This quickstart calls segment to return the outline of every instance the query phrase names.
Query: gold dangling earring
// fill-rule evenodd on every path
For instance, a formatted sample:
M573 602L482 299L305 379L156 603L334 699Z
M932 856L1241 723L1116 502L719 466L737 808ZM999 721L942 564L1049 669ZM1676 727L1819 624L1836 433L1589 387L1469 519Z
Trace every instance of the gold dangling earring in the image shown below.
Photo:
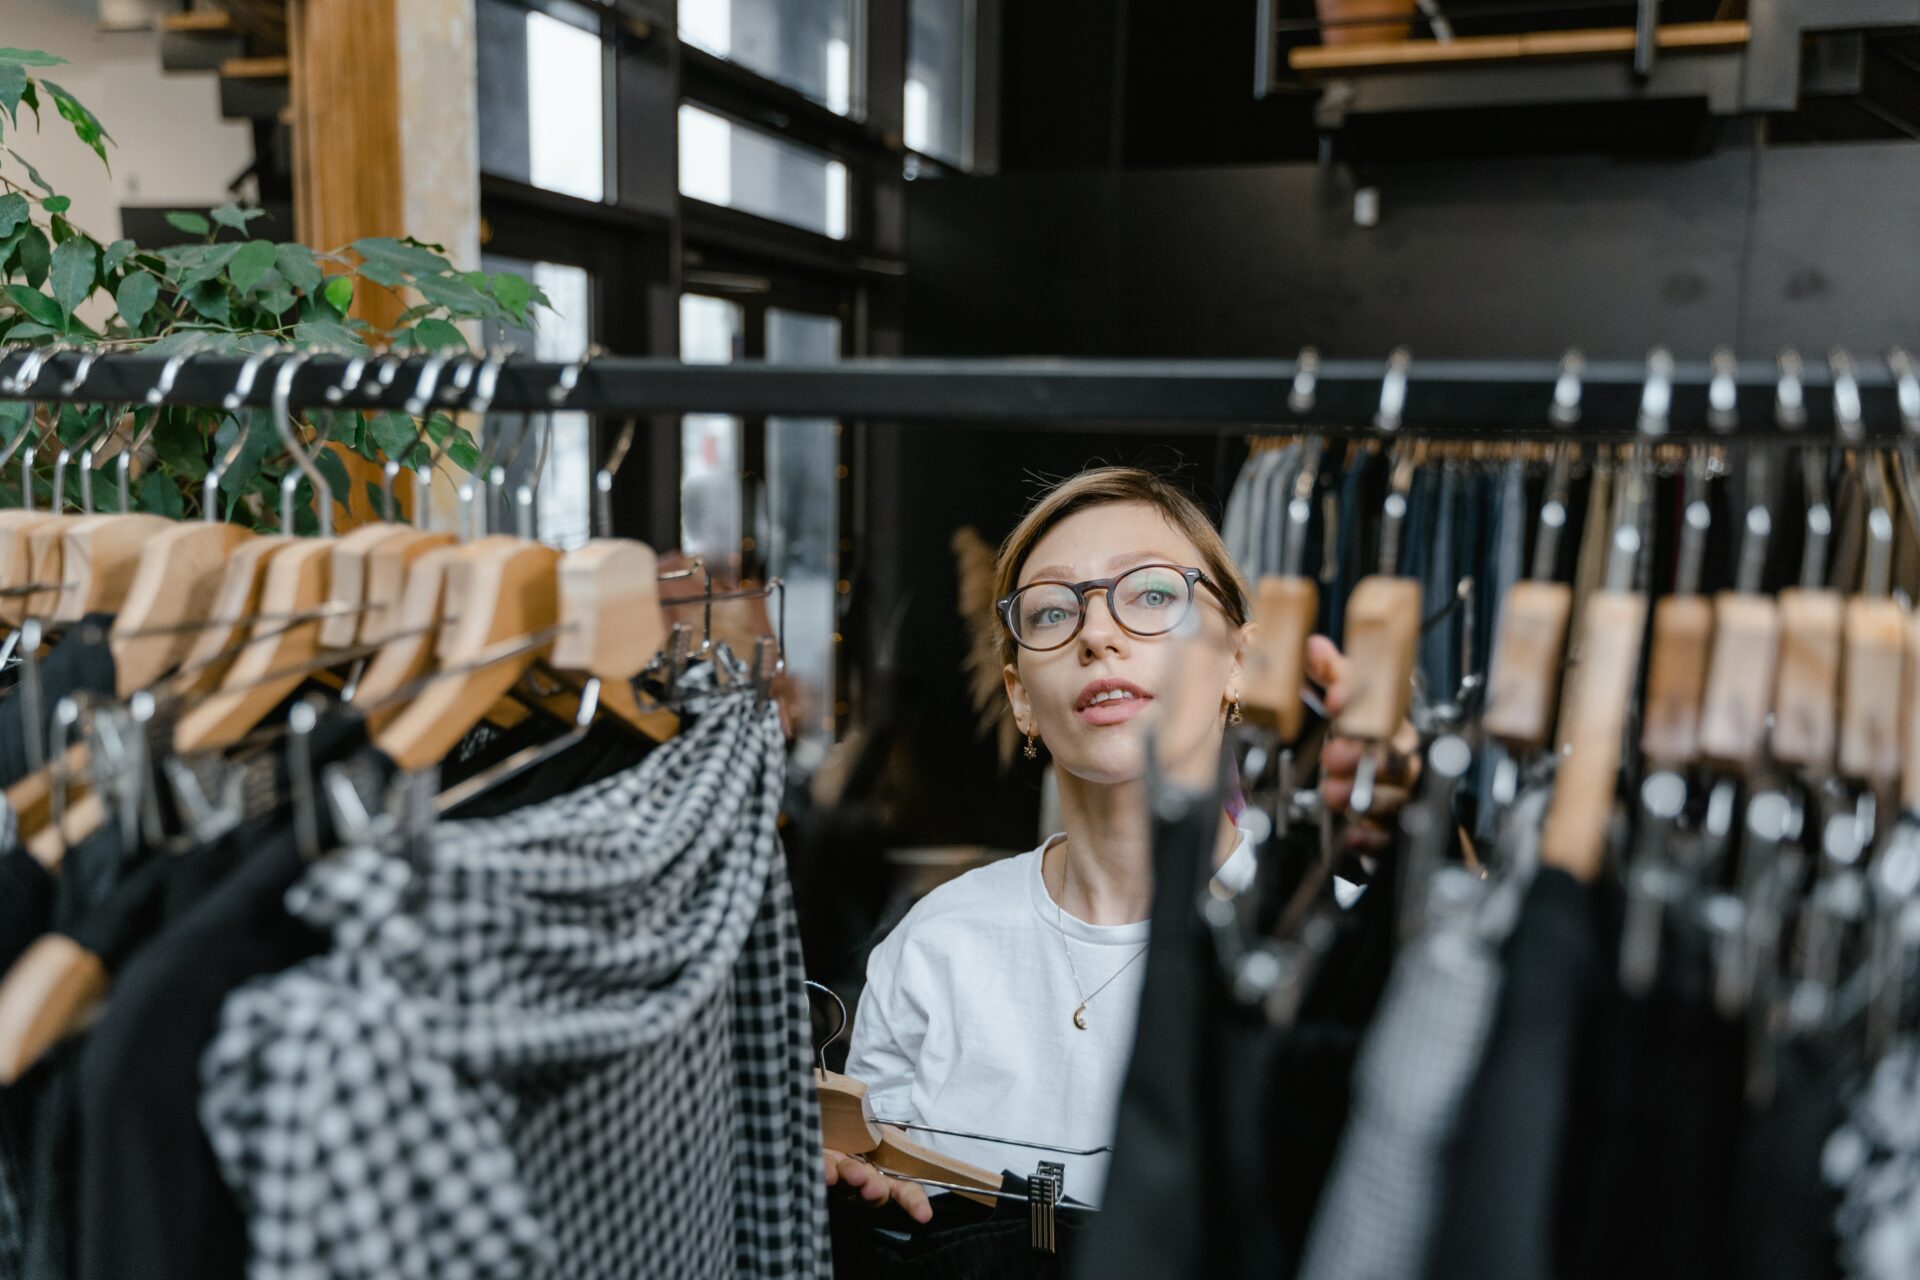
M1026 738L1026 742L1024 750L1024 754L1027 759L1032 760L1037 759L1039 754L1036 748L1034 734L1029 733Z
M1233 726L1243 724L1243 717L1239 698L1235 696L1229 704L1226 724Z

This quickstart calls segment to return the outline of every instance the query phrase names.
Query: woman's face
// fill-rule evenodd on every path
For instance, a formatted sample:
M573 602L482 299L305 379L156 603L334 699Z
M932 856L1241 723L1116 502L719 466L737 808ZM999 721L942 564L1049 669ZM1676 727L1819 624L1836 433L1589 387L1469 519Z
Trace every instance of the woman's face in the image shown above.
M1022 648L1005 671L1006 688L1021 732L1038 734L1061 769L1091 782L1120 783L1144 776L1146 734L1150 726L1158 737L1162 761L1210 760L1218 750L1226 703L1239 693L1246 628L1235 627L1212 590L1196 584L1193 607L1186 623L1169 634L1140 638L1117 625L1103 590L1088 593L1084 626L1070 643L1042 653ZM1117 576L1130 568L1153 563L1205 568L1201 551L1154 507L1143 503L1112 503L1082 510L1058 523L1033 546L1016 586L1039 581L1077 582ZM1117 688L1129 696L1092 703L1094 695Z

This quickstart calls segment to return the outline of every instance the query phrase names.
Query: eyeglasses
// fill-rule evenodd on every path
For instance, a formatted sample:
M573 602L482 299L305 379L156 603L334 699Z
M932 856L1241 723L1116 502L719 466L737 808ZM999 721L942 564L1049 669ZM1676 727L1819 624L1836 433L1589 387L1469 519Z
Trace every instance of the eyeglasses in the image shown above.
M1003 621L1016 643L1025 648L1042 652L1060 648L1075 639L1085 624L1089 592L1105 591L1107 608L1117 624L1129 634L1144 638L1165 634L1182 625L1193 607L1196 584L1205 585L1225 606L1226 599L1200 568L1149 563L1112 578L1073 583L1046 581L1031 583L996 603Z

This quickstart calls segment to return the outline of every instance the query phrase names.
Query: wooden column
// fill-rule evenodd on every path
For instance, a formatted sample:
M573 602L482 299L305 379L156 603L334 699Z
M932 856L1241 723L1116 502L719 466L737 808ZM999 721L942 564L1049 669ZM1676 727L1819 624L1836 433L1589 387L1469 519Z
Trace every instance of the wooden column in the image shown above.
M288 0L294 124L296 237L317 250L341 249L362 236L409 236L442 246L458 268L479 267L479 182L473 0ZM357 318L390 329L413 299L360 282L353 309ZM378 478L377 468L348 459L356 493L350 506L354 523L372 517L360 480Z

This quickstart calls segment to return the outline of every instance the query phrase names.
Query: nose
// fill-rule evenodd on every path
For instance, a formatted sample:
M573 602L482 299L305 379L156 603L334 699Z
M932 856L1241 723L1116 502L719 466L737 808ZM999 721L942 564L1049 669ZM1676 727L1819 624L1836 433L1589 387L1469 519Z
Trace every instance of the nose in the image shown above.
M1105 589L1096 588L1085 595L1085 607L1086 615L1079 638L1084 660L1090 661L1105 653L1120 655L1127 653L1131 637L1117 622L1110 604L1110 596Z

